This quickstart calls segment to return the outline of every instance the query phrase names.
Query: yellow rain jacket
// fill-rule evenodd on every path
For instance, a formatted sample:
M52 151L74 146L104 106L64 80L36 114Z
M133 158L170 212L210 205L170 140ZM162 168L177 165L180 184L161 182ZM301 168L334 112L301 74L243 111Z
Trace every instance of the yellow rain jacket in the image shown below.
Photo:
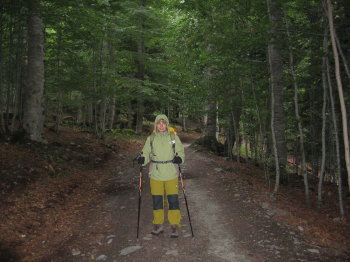
M149 162L156 161L151 164L150 169L150 178L156 180L161 181L165 181L174 179L178 177L178 173L177 169L173 163L158 163L161 162L166 162L172 160L176 154L181 158L183 164L185 159L184 148L178 136L177 135L171 136L169 129L169 122L168 118L164 115L158 115L155 120L155 124L153 134L148 137L143 148L142 153L145 158L145 162L144 165L147 165ZM167 130L162 133L156 132L156 123L161 120L164 120L167 124ZM172 137L176 138L172 142ZM172 146L175 142L175 147Z

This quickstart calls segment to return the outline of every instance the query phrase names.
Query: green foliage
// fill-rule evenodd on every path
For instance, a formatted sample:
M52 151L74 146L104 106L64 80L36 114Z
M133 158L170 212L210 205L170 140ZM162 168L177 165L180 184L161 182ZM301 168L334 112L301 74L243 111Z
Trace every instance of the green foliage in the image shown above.
M136 135L136 132L134 130L130 129L123 129L119 130L117 129L113 129L112 132L113 135L120 134L122 134L128 136L132 136Z
M140 99L145 109L145 119L149 120L158 113L167 113L172 120L184 116L199 119L204 115L204 106L213 101L218 105L217 113L221 129L221 135L226 136L232 125L232 115L239 116L238 133L248 139L250 143L264 144L266 150L270 149L270 75L267 54L268 32L271 28L268 17L266 2L256 0L238 1L228 0L222 1L178 0L146 1L144 6L141 1L92 0L86 1L64 0L47 0L42 11L45 27L45 102L47 115L70 115L70 119L61 118L64 125L75 125L78 121L78 114L82 118L79 124L94 131L114 128L110 134L138 139L133 130L126 128L128 120L134 125ZM308 160L320 150L321 111L323 98L321 94L322 50L322 40L326 18L320 1L283 0L283 18L279 30L281 36L278 43L281 47L282 52L285 93L284 100L287 146L292 154L298 146L299 136L294 108L294 84L289 65L289 47L293 52L301 118L305 139L305 144ZM27 46L26 40L27 28L26 22L27 6L24 0L13 1L5 0L0 3L1 20L0 27L0 111L21 109L21 94L23 87ZM349 20L346 15L350 7L341 1L335 6L336 24L345 56L349 57ZM106 126L113 109L117 114L117 123ZM290 32L290 42L286 37L287 24ZM146 128L151 129L152 122L145 124Z

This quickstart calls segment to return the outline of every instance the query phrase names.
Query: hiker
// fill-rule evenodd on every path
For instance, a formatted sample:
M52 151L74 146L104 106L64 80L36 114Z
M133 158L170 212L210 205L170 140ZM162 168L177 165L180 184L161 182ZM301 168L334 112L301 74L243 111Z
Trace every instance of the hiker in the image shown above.
M138 163L144 166L151 162L150 167L150 184L153 203L153 223L154 227L151 233L154 235L158 235L164 232L163 224L164 222L164 193L165 193L168 206L168 212L167 216L171 229L171 233L170 237L174 238L178 238L178 229L180 226L181 215L179 206L178 189L178 171L174 164L180 164L184 162L184 148L178 136L169 129L169 121L166 115L158 115L155 120L154 132L148 137L142 150L142 154L138 159Z

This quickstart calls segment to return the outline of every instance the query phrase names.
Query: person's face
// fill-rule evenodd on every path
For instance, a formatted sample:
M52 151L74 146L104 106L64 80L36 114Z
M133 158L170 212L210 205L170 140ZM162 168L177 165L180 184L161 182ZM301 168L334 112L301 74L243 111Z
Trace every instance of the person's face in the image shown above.
M157 122L156 126L157 128L157 132L158 132L162 133L166 131L167 127L167 125L165 121L163 120L161 120Z

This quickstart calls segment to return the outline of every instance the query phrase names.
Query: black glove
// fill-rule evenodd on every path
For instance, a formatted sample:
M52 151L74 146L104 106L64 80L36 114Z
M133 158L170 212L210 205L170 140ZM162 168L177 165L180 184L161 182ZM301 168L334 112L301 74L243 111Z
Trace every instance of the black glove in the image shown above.
M173 160L173 163L177 164L181 164L182 162L182 161L181 157L177 156L175 156Z
M140 155L137 159L138 164L143 165L145 162L145 157L141 156Z

